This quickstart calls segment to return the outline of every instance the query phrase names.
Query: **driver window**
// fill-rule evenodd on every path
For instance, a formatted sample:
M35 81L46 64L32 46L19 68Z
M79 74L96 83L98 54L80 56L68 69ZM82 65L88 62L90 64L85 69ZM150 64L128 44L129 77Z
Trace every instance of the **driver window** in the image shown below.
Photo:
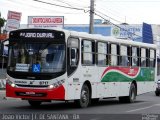
M79 44L79 43L78 39L74 38L70 38L70 40L68 42L69 56L69 60L70 62L69 63L71 67L74 67L78 65L78 63L79 59L78 61L79 57L77 56L79 56L78 52L79 48L78 50Z
M80 39L71 37L68 39L67 48L67 74L68 76L72 74L76 69L78 65L79 61L79 40Z

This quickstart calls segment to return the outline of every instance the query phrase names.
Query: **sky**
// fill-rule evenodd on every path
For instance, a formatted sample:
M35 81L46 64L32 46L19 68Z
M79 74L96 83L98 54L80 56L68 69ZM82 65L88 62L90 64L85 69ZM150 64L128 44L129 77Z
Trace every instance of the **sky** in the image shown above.
M46 2L54 4L56 4L54 5L50 5L34 1L35 0L0 0L0 7L1 17L7 19L7 15L8 11L13 11L20 12L22 13L21 24L27 24L28 20L28 16L64 16L64 24L89 24L89 14L90 0L39 0ZM150 24L160 24L160 14L158 14L160 11L160 0L94 0L94 6L95 12L94 19L101 19L103 18L115 24L120 24L125 22L131 24L141 24L144 22ZM55 5L59 5L62 6L69 7L71 8L67 8L55 6ZM71 9L72 8L77 8L81 10Z

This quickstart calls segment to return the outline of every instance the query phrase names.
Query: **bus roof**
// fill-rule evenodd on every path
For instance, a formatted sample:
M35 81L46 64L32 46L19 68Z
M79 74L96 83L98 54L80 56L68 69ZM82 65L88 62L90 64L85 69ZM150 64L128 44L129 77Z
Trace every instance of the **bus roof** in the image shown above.
M147 47L156 49L157 47L157 45L153 44L138 42L134 41L130 39L120 39L110 36L104 36L97 34L89 34L84 32L80 32L70 31L70 35L72 36L76 36L81 38L85 38L97 40L104 41L105 43L105 41L113 43L120 44L135 46L139 47L139 46L143 47Z
M139 46L143 47L152 48L156 49L157 47L157 45L153 44L139 42L133 41L130 39L120 39L110 36L103 36L99 34L89 34L85 32L80 32L67 30L60 28L55 28L53 29L39 29L42 30L53 30L62 31L70 36L74 36L86 39L98 40L106 42L106 41L109 42L119 44L121 44L134 46L141 47ZM38 28L36 28L26 28L28 29L33 29L31 30L36 29ZM14 31L24 30L26 29L19 29L20 30L16 30Z

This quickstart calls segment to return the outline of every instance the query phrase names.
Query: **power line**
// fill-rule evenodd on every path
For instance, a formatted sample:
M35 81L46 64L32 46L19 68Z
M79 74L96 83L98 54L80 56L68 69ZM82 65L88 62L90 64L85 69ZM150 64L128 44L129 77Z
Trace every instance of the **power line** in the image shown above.
M141 36L140 36L134 33L130 32L127 30L121 27L120 26L113 23L103 17L95 12L95 16L96 15L105 20L110 24L115 26L121 29L123 29L127 32L133 35L140 37L143 37Z
M141 1L137 0L135 1L131 0L133 1L129 0L115 0L109 1L103 0L101 1L108 2L135 2L133 3L140 2L160 2L160 1L152 0L154 1L150 0L151 1L147 0L139 0Z
M75 10L83 10L85 13L89 11L85 11L85 9L82 9L83 8L67 7L67 6L57 5L57 4L49 3L49 2L40 1L40 0L33 0L33 1L40 2L40 3L45 3L45 4L54 5L54 6L63 7L63 8L75 9ZM109 23L121 29L123 29L119 26L105 19L105 18L95 12L94 12L96 16L96 15L107 21ZM104 14L102 13L100 13L112 19L112 20L117 21L121 23L121 22L111 17ZM134 33L128 32L128 30L125 29L125 31L126 31L131 34L139 37L143 37L138 35ZM99 11L96 11L99 12ZM124 29L124 28L123 28Z
M53 14L53 11L57 14L57 13L62 14L83 14L79 12L72 12L74 11L70 12L64 11L64 12L56 10L53 10L52 9L40 6L36 7L38 6L33 4L27 3L26 6L23 6L23 9L28 9L28 7L32 7L33 9L47 13L45 12L50 13L52 12ZM24 4L24 1L17 1L15 4L15 2L11 0L6 0L12 3L13 4L15 5L13 6L20 6L22 4ZM31 8L29 8L29 9L30 9ZM17 4L18 4L18 5L17 5Z
M121 23L122 23L122 22L111 17L99 11L95 10L96 11L101 14L113 20L114 21Z
M65 4L71 7L73 6L69 4L70 3L65 2L62 0L54 0L52 1L57 1Z
M89 8L90 6L89 6L88 2L83 1L79 0L80 1L76 0L76 2L75 3L72 1L71 3L69 0L66 1L66 3L67 3L73 7L73 6L79 6L79 7L83 7L83 8ZM57 0L58 2L59 0ZM83 5L81 3L83 3ZM86 5L87 3L88 5ZM65 0L62 1L65 1ZM78 2L77 2L78 1ZM84 5L85 4L85 5Z
M42 1L38 0L32 0L34 1L46 4L51 5L52 5L65 8L78 10L83 10L85 13L85 9L81 8L70 7L56 4Z

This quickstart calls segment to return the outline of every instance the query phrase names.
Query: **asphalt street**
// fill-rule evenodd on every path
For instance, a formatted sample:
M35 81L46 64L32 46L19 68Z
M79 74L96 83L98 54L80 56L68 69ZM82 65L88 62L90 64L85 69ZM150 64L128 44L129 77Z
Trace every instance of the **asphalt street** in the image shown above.
M89 106L90 107L82 109L76 107L73 101L66 103L62 101L54 101L50 103L43 103L40 107L36 108L34 108L30 107L27 101L23 101L19 99L8 98L4 98L5 96L5 91L1 91L0 94L0 115L8 114L9 113L14 115L19 114L26 114L34 116L35 115L43 114L43 115L46 120L48 119L52 119L54 118L47 118L47 114L48 116L52 114L53 114L57 116L60 114L65 115L75 116L77 115L82 118L84 119L97 120L102 120L105 118L115 119L119 119L128 120L128 118L136 120L142 119L145 120L156 120L160 119L160 97L155 96L154 92L148 93L138 96L136 102L131 104L127 103L119 103L118 99L116 98L100 100L97 104ZM147 119L150 118L151 116L151 119ZM95 118L93 119L90 118Z

